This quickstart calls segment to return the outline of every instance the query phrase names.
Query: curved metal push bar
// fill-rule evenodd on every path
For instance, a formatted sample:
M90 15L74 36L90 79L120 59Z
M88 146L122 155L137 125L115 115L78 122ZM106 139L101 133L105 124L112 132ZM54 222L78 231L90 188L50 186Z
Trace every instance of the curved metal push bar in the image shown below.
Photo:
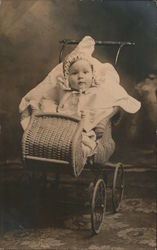
M135 44L134 42L118 41L100 41L96 40L95 43L96 46L119 46L117 51L114 64L115 64L116 67L118 60L121 50L124 46L134 46ZM63 62L62 61L63 55L64 50L67 45L74 45L79 43L81 41L77 40L63 39L65 40L61 40L60 43L62 44L59 56L59 63Z

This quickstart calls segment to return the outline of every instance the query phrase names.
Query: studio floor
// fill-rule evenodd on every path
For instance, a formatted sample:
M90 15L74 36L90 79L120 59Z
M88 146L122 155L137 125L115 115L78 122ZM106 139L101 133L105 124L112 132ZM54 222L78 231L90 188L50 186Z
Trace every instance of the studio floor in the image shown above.
M136 169L128 168L125 172L125 190L123 200L119 212L113 214L109 204L107 210L101 232L97 235L93 236L90 230L91 225L90 220L90 214L79 206L79 203L74 205L67 205L60 203L56 207L55 199L52 192L52 187L48 185L46 189L41 192L38 189L35 195L29 188L26 180L22 181L21 175L20 171L12 169L10 174L2 173L1 176L0 201L0 249L16 249L20 250L27 249L39 249L78 250L82 249L95 250L156 250L156 168L146 169ZM79 201L83 193L83 187L71 186L64 190L64 199L66 193L71 193L76 200L74 201ZM75 193L76 189L81 191ZM74 199L70 197L70 202ZM108 197L108 203L110 202Z

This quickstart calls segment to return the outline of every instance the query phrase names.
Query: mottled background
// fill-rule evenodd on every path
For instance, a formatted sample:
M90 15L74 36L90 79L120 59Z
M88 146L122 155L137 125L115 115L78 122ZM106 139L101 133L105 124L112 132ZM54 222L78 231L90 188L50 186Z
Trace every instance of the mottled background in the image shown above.
M0 97L0 113L5 112L6 122L5 128L1 133L1 147L0 160L5 159L20 159L20 146L22 131L19 122L18 106L21 99L27 92L39 83L58 62L58 55L60 47L59 40L66 39L80 39L86 35L91 35L95 40L132 41L136 42L136 46L124 48L120 56L117 69L120 75L122 84L130 94L142 101L142 107L138 114L134 115L125 114L122 120L121 126L114 129L114 137L117 143L117 157L121 158L127 150L125 156L129 156L130 148L138 150L148 149L152 153L155 137L155 130L156 114L155 107L156 103L157 83L156 73L157 69L156 44L157 40L156 30L157 26L157 5L155 1L128 1L78 0L1 0L0 9L0 82L1 86ZM116 50L108 48L99 48L94 55L104 61L112 61ZM135 158L137 154L132 154Z

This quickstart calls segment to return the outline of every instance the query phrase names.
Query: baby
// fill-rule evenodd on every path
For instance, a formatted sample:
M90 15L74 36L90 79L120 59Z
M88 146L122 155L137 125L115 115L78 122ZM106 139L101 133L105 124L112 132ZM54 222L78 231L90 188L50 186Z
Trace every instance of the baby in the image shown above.
M42 100L40 105L40 109L44 112L56 112L78 117L84 120L84 130L82 133L82 147L85 159L93 153L96 146L96 135L93 129L89 127L90 122L93 118L96 111L96 108L94 111L92 102L91 95L96 95L97 89L94 78L93 66L86 56L80 53L79 55L73 55L73 57L67 57L64 62L63 67L64 75L64 79L59 79L57 83L57 93L59 98L58 103L51 100L43 99ZM88 91L92 88L92 90Z
M21 115L21 123L24 129L28 126L29 119L31 114L29 110L30 105L33 109L45 112L56 112L79 117L83 120L82 147L85 157L86 158L96 152L94 151L100 152L104 162L109 159L113 152L115 147L111 132L110 122L108 122L114 111L115 107L119 107L130 113L134 113L138 111L140 107L140 103L135 99L129 95L119 83L120 82L118 74L112 65L108 63L102 63L92 56L94 49L95 41L90 37L88 36L83 38L74 50L65 58L64 62L58 65L49 74L45 80L27 94L22 100L19 107ZM102 134L104 138L101 139Z
M67 110L69 114L81 116L82 119L84 119L84 124L88 123L90 120L90 102L88 106L84 105L83 98L87 101L91 98L88 94L88 90L93 86L94 82L93 67L87 59L80 55L72 61L69 67L68 80L69 86L71 89L72 93L71 97L67 99L66 106L64 111ZM85 158L89 156L93 153L94 149L96 146L96 135L94 131L95 130L89 130L82 132L82 147ZM65 75L67 73L64 69ZM60 108L58 108L59 113L60 112Z

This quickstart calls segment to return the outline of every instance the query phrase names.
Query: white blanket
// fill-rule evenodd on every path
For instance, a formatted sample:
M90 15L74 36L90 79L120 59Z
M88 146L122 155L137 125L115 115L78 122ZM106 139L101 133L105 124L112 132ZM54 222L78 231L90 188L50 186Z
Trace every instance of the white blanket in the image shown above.
M88 131L94 127L101 119L109 115L113 112L113 107L118 106L130 113L134 113L138 111L141 105L139 101L129 95L119 83L119 77L116 71L112 65L108 63L102 64L97 59L93 58L93 62L95 69L98 85L90 88L87 92L83 94L79 93L79 95L72 91L68 89L64 86L63 79L64 79L63 74L62 63L56 66L48 75L43 81L30 91L23 97L19 106L19 111L21 115L21 124L24 130L27 127L30 119L30 112L29 105L33 109L37 110L41 110L43 112L59 112L73 114L71 111L71 106L72 96L77 96L78 102L78 115L81 110L89 111L90 114L87 119L85 125L85 130Z

